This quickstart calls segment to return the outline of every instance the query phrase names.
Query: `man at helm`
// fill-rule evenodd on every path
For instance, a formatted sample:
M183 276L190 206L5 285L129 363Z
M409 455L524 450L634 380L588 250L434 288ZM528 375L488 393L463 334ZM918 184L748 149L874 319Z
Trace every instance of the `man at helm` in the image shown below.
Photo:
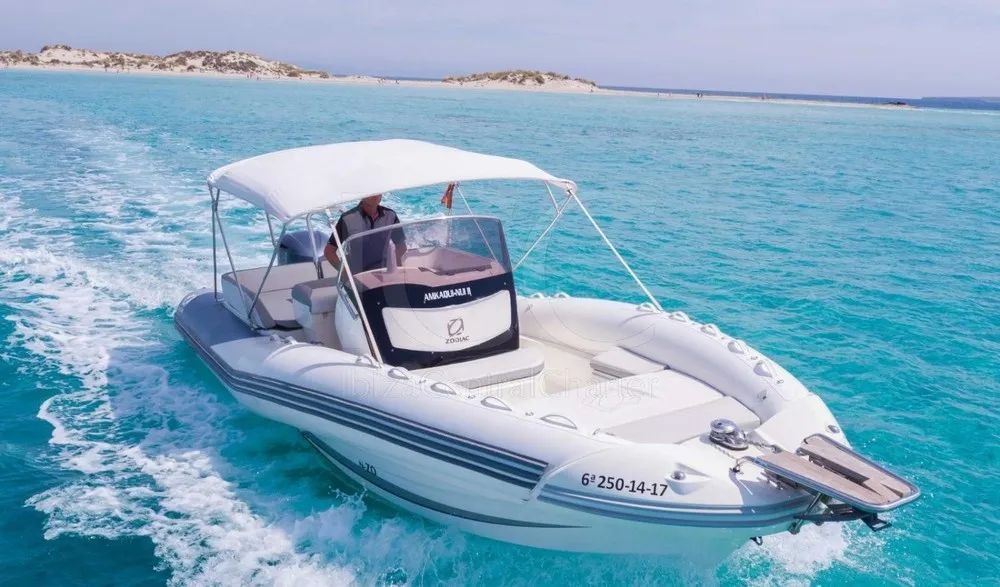
M374 194L361 200L358 205L343 213L336 225L336 238L333 233L324 249L324 256L335 268L340 269L337 239L342 243L352 236L368 231L397 224L401 221L393 209L381 205L382 194ZM402 229L384 230L364 238L351 245L349 252L351 272L358 273L387 266L386 252L388 240L391 239L394 245L397 263L401 263L406 248Z

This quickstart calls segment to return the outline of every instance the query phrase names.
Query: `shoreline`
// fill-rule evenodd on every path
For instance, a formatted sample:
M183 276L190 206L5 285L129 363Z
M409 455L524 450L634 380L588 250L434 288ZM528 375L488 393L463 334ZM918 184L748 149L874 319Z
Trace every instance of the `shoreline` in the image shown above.
M704 93L682 93L641 89L632 90L597 87L585 89L574 86L563 86L553 83L549 86L521 86L500 82L457 83L440 80L416 80L356 74L348 75L332 75L328 78L257 75L203 71L192 72L182 71L137 69L107 70L83 66L63 65L38 65L14 64L0 67L0 71L78 72L111 75L130 75L176 77L254 81L272 81L313 84L441 89L455 89L479 91L508 91L534 93L635 97L659 100L681 100L718 102L824 106L897 110L917 110L916 106L906 105L812 99L754 97Z

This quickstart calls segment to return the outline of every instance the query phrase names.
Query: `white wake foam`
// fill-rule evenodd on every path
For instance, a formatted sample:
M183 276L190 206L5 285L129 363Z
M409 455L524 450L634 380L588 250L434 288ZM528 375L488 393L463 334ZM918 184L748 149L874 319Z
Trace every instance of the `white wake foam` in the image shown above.
M147 324L135 319L128 296L128 282L76 260L58 256L43 248L25 250L15 246L3 246L0 252L0 284L15 327L7 343L27 350L42 360L29 368L40 376L52 370L80 381L72 390L61 390L43 403L38 416L53 425L52 444L58 447L60 466L82 473L79 479L32 497L28 503L48 515L45 537L54 538L65 533L112 538L128 535L148 536L154 541L156 554L171 566L174 583L230 584L300 582L345 583L354 577L347 571L297 551L289 534L256 516L215 469L213 445L226 439L224 420L230 410L205 391L171 384L165 370L143 361L160 350ZM177 433L166 432L156 421L149 434L126 429L125 420L140 418L170 418L178 422ZM4 206L9 212L11 200L5 197Z
M256 499L246 490L237 491L230 479L254 474L228 466L218 453L242 440L240 431L226 421L243 413L205 389L176 384L156 361L169 355L164 345L175 340L147 311L173 307L186 292L210 283L207 196L180 198L174 195L187 186L173 180L144 147L128 141L117 130L66 120L55 133L65 146L29 179L0 176L0 289L15 329L7 343L31 354L21 367L41 381L56 373L80 382L68 388L44 390L54 394L42 404L38 415L54 427L50 443L58 448L57 465L81 473L80 479L34 496L28 503L46 514L45 536L52 539L66 533L113 538L132 534L152 538L156 555L170 566L173 583L240 584L338 584L356 581L356 571L377 578L388 568L402 568L404 577L418 575L421 568L400 558L403 539L389 540L386 534L406 524L391 519L355 532L329 533L331 520L359 521L365 509L358 499L303 517L288 511L281 500ZM229 229L230 243L259 257L261 234L248 230L249 218ZM28 209L19 198L4 193L27 194L38 209ZM45 215L52 205L52 197L61 213ZM24 166L35 164L36 157L26 157Z

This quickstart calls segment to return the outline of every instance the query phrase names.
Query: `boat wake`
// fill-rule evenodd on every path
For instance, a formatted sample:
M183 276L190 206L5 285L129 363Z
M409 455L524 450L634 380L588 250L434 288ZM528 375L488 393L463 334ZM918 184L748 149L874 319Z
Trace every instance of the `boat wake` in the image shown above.
M151 361L164 350L154 328L135 317L136 304L122 280L79 261L60 257L45 249L25 250L6 242L0 260L5 302L14 309L14 331L7 343L27 350L39 360L21 367L40 376L51 370L78 382L67 389L45 389L53 395L42 404L38 416L54 426L50 444L56 448L60 467L81 473L76 479L32 497L27 503L47 515L45 537L52 540L64 534L104 537L145 536L152 539L156 554L170 567L174 583L217 583L344 582L353 578L349 571L325 565L297 551L290 535L255 515L217 470L217 448L237 438L223 423L236 410L202 388L171 384L167 371ZM4 198L8 213L13 200Z

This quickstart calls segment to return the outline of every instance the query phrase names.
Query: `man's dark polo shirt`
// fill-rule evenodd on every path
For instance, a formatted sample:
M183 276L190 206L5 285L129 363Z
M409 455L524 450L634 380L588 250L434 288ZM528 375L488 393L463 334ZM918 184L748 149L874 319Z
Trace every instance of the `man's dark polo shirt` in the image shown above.
M351 271L357 273L386 266L385 256L387 241L390 237L396 245L405 243L402 229L386 230L359 239L348 248ZM337 235L342 243L352 236L371 230L400 223L398 215L390 208L379 205L374 219L364 212L360 204L342 214L336 226ZM336 241L332 234L328 243L336 247Z

